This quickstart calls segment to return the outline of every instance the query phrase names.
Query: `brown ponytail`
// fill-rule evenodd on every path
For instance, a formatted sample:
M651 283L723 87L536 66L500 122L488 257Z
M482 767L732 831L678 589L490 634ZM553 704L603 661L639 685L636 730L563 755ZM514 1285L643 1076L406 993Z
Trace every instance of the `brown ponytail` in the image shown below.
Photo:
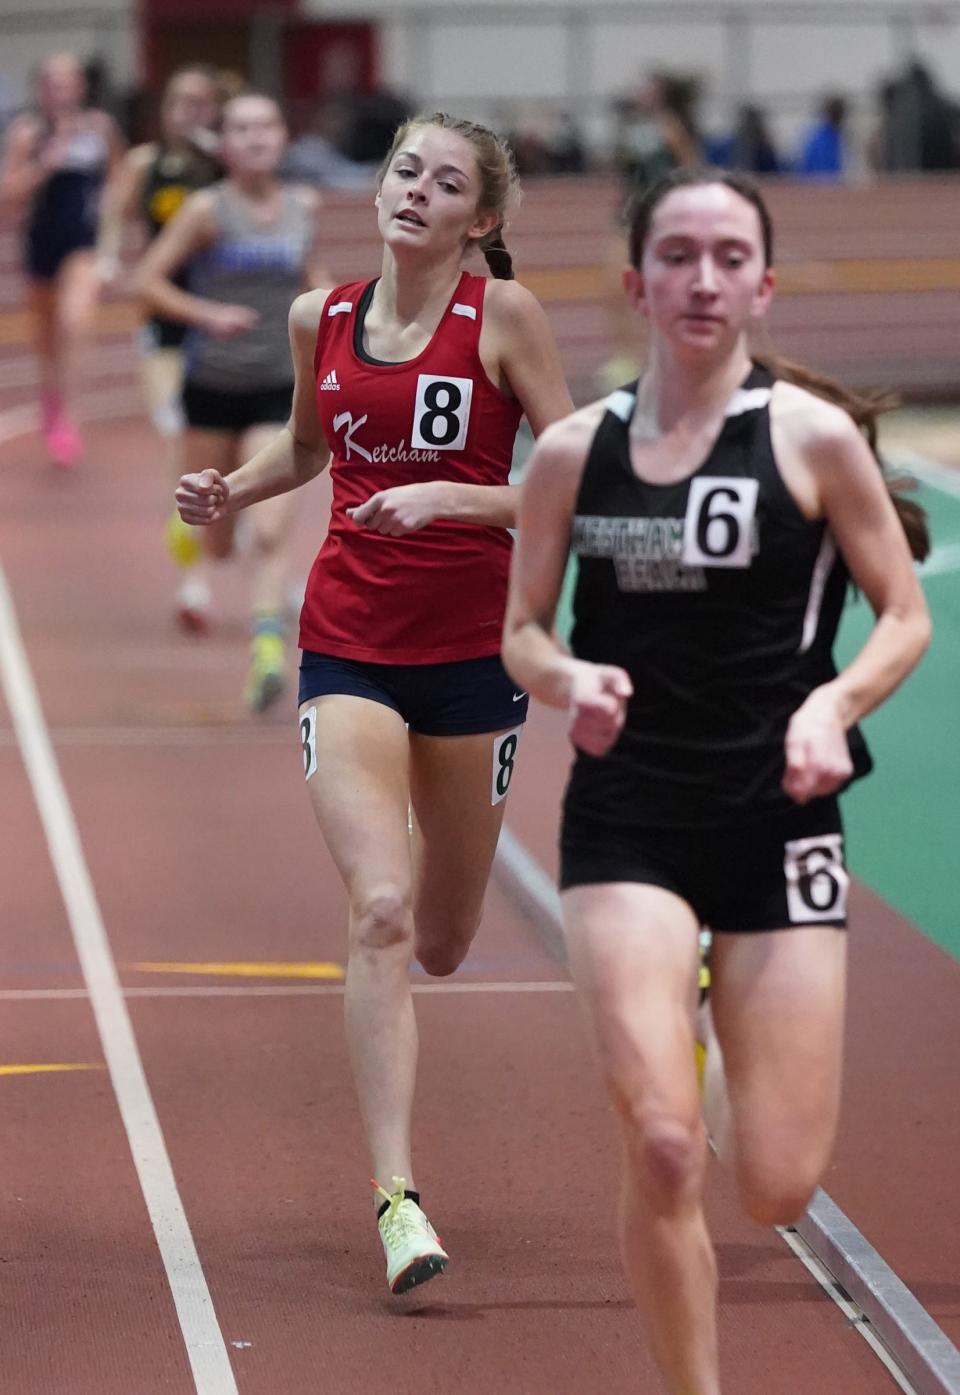
M904 531L912 556L921 563L929 555L931 544L926 512L916 501L905 497L905 493L916 488L916 481L908 474L892 473L879 451L877 422L880 415L897 405L898 399L891 393L857 393L827 376L773 354L754 355L754 360L774 376L808 391L842 408L862 431L882 473L887 489Z
M898 399L887 393L858 394L826 376L770 353L753 355L753 359L772 374L837 405L847 412L864 434L879 467L915 560L922 561L929 555L931 544L925 509L915 501L904 497L905 492L916 488L916 481L907 474L892 474L880 456L877 438L877 418L896 404ZM629 211L629 248L631 265L639 269L656 207L674 190L721 183L753 206L758 215L765 267L773 265L773 227L769 211L757 185L743 175L715 169L682 167L661 179L635 200Z
M515 273L513 268L512 257L505 245L503 239L502 224L487 239L481 242L480 246L493 279L511 280L515 279Z

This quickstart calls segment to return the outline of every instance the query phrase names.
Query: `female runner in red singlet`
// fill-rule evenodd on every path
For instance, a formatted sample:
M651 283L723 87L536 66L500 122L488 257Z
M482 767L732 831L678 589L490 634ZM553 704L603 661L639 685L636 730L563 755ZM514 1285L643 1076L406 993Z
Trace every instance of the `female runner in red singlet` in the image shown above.
M311 573L301 620L301 730L307 780L318 822L345 884L350 903L346 1015L348 1042L376 1178L394 1182L381 1192L379 1224L391 1290L399 1293L441 1271L448 1260L419 1204L411 1158L410 1127L418 1044L408 973L412 952L429 974L449 975L462 963L478 926L527 700L505 674L499 656L516 491L507 483L515 432L523 414L535 435L570 410L569 397L546 316L534 297L515 283L501 228L517 183L509 152L492 131L437 113L402 126L383 168L376 202L384 249L380 279L312 292L295 300L290 319L296 378L292 421L280 436L228 479L211 470L184 477L176 494L184 521L202 525L313 479L332 456L333 504L329 533ZM494 280L466 274L461 259L472 246L483 249Z

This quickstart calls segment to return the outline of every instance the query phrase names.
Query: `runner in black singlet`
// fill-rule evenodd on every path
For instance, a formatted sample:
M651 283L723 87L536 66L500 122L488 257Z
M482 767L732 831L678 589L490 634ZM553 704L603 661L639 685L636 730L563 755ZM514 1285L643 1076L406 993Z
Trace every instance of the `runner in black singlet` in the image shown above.
M837 794L871 766L857 723L904 679L927 647L930 621L910 559L928 547L922 511L890 493L855 420L872 428L872 406L813 374L751 359L747 332L766 312L773 289L771 223L759 194L747 181L707 171L669 176L637 204L632 220L628 300L649 322L650 358L640 380L549 429L537 444L524 485L504 649L508 670L534 697L568 710L576 758L564 804L561 879L570 962L594 1029L603 1073L623 1129L625 1165L620 1237L630 1280L671 1395L719 1395L715 1313L716 1269L701 1203L707 1147L692 1047L699 928L714 929L710 995L730 1093L713 1130L722 1157L732 1162L745 1210L760 1223L790 1224L803 1211L829 1160L838 1112L845 974L847 876ZM876 626L857 658L838 675L831 650L849 577L876 612ZM561 648L551 628L570 547L578 560L571 656Z

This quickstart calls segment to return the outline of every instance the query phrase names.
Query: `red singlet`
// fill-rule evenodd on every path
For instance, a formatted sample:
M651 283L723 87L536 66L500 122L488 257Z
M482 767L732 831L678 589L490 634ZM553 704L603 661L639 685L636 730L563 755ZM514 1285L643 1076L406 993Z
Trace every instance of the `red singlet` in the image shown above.
M303 649L374 663L426 664L489 656L500 651L511 547L508 529L442 520L397 539L355 526L345 510L392 486L440 479L475 485L505 486L522 407L490 381L478 355L486 279L464 273L429 344L416 358L398 364L375 361L363 350L363 319L376 282L341 285L331 293L322 311L315 357L319 416L332 453L333 500L329 532L311 570L301 617L300 644Z

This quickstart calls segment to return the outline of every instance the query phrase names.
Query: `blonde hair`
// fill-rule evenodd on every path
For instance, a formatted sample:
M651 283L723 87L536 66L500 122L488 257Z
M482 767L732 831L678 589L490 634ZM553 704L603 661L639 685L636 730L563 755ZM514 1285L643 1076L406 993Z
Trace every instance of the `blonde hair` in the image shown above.
M497 225L481 238L473 240L483 253L493 277L497 279L514 279L512 258L503 241L503 229L508 216L519 200L520 186L513 154L508 144L491 129L480 124L442 112L415 115L398 128L389 151L378 172L378 186L382 182L396 153L414 132L426 126L434 126L460 136L473 147L481 189L477 208L494 212L497 216Z

